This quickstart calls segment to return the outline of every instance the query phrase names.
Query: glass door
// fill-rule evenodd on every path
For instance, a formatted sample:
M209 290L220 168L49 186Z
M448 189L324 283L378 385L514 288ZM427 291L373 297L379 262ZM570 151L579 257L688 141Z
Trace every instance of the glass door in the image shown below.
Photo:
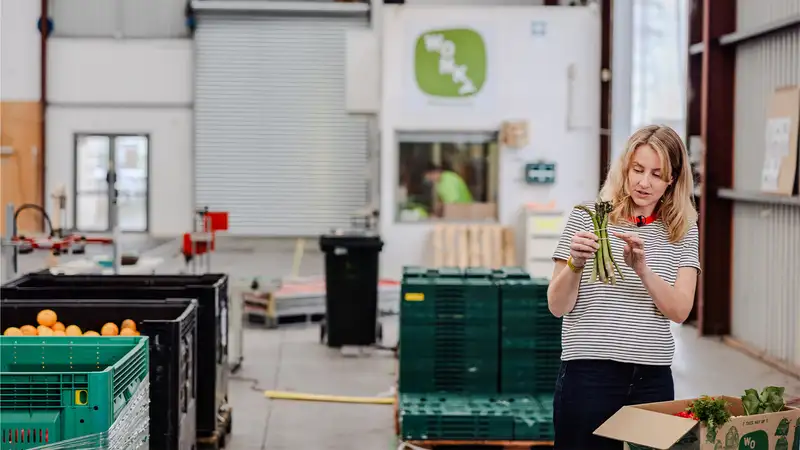
M76 140L75 167L75 228L80 231L95 232L111 232L112 224L117 223L122 232L148 232L149 166L149 145L147 136L139 135L77 135ZM110 185L109 172L114 167L116 174L116 190ZM116 218L112 218L113 211L110 207L115 195L117 201Z
M76 140L75 171L75 203L74 220L75 228L80 231L99 232L109 231L110 226L109 215L110 191L107 177L111 161L111 138L107 136L78 136Z
M144 232L148 230L148 138L144 136L116 136L114 140L114 163L116 168L117 184L117 203L118 223L122 231L137 232Z

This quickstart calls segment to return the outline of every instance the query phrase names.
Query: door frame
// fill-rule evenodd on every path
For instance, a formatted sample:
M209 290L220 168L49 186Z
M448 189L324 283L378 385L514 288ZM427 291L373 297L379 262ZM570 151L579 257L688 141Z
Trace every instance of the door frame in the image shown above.
M77 209L78 187L77 173L78 163L78 138L92 136L105 137L109 138L109 162L112 162L116 171L117 166L116 161L116 152L115 143L117 138L122 137L142 137L146 139L146 170L147 176L145 198L145 230L133 231L120 230L127 233L149 233L151 225L150 208L151 204L151 138L149 133L140 133L132 132L128 133L84 132L73 132L72 171L73 176L72 191L73 196L72 219L72 228L78 231L77 226L78 207ZM113 188L108 185L108 200L110 205ZM99 232L109 232L114 230L107 229ZM111 222L109 212L109 225Z

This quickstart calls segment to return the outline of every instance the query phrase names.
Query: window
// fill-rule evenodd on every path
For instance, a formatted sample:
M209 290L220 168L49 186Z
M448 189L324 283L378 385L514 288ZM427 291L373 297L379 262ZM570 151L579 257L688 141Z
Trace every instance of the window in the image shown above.
M446 133L428 134L401 134L399 136L399 146L397 202L397 220L401 222L414 222L434 220L455 221L493 221L497 219L498 153L497 139L493 133L450 134Z

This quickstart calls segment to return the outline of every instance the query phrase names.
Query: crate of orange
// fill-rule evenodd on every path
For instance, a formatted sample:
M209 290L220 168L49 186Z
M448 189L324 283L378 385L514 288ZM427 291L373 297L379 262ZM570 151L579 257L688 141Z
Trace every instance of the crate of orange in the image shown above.
M24 275L3 285L0 294L0 299L45 300L57 298L88 299L113 299L121 305L126 305L137 299L198 299L197 327L201 331L197 337L197 372L203 375L197 377L197 405L196 436L204 445L224 447L225 440L232 430L232 409L228 401L228 280L227 274L177 275L54 275L45 271Z
M122 304L117 300L88 299L76 300L53 299L49 300L7 300L0 302L0 327L5 338L30 336L47 338L49 342L59 343L58 337L80 344L87 339L103 337L112 342L126 337L145 336L149 338L149 364L151 400L149 405L150 435L149 447L166 450L191 448L195 440L196 402L197 394L196 381L197 301L192 299L180 300L130 300ZM27 447L9 447L14 449Z
M0 339L0 450L32 449L45 446L50 449L107 448L111 443L126 442L131 444L127 448L141 448L147 445L149 430L148 404L149 400L149 374L148 337L134 336L112 338L93 336L61 336L49 327L42 326L42 335L33 335L29 328L18 328ZM44 328L51 329L51 333L44 332Z

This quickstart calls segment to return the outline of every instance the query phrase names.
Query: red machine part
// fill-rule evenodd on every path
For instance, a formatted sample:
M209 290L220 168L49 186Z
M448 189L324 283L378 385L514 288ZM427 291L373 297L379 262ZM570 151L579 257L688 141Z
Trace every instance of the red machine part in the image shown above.
M74 244L90 244L109 245L113 244L113 239L104 237L88 237L76 234L60 238L53 237L35 238L20 236L11 238L13 242L24 242L28 244L34 249L46 249L63 250L68 248Z
M209 233L211 236L210 242L192 239L194 233L184 233L182 251L183 255L188 258L195 256L204 254L215 249L215 236L217 231L228 231L228 218L229 216L227 212L215 212L205 211L201 213L202 223L202 229L201 233Z

